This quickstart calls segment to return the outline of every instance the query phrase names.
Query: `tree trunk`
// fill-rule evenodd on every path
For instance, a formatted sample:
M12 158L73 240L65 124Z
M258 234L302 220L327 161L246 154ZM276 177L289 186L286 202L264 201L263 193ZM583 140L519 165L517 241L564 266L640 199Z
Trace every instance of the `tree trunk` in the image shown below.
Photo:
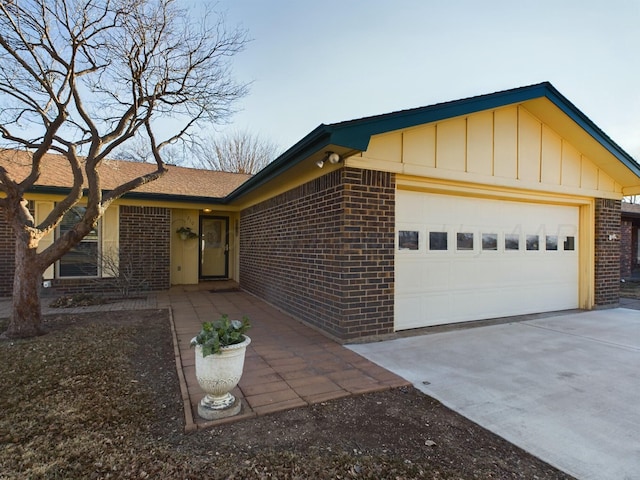
M42 273L37 262L36 249L29 246L17 238L16 243L14 281L12 303L12 313L7 331L3 335L8 338L24 338L37 336L45 333L42 327L42 317L40 301L40 286L42 278Z

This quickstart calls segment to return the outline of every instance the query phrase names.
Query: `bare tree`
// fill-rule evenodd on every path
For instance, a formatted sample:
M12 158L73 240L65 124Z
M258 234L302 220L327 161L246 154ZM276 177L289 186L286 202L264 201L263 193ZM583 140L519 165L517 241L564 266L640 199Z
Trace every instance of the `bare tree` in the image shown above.
M23 178L14 178L10 168L0 168L0 206L16 236L12 315L5 337L28 337L42 333L39 289L43 271L87 236L110 204L125 193L158 178L166 172L161 150L171 143L188 137L196 127L228 120L236 100L246 94L247 86L233 80L229 62L247 43L246 33L241 30L226 31L223 17L197 20L171 0L0 0L0 132L3 148L27 150L30 158L30 173ZM41 223L36 224L24 195L37 182L45 165L42 159L47 152L61 154L66 158L73 176L73 187ZM137 134L144 134L157 168L150 173L127 181L110 191L102 192L100 167L103 160ZM81 219L40 253L36 250L40 240L55 229L66 212L82 199L85 187L86 210ZM168 119L172 121L173 129L161 138L157 126Z
M245 130L232 132L218 138L210 136L201 140L196 151L197 166L207 169L214 170L247 174L255 174L276 158L279 148L276 144Z
M153 154L149 148L147 139L140 137L136 137L122 146L122 147L114 151L113 158L135 162L148 163L154 163ZM165 164L176 165L181 165L187 163L187 159L194 155L190 152L195 148L192 144L194 142L186 142L182 141L178 143L165 146L162 151L162 158Z

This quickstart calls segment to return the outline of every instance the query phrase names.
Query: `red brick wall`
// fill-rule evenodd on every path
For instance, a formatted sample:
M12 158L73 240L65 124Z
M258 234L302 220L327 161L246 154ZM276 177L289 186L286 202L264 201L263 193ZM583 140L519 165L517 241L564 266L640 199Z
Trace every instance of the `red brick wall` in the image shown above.
M246 210L241 213L240 242L240 279L242 287L303 320L345 340L364 336L385 334L393 331L394 278L395 180L394 174L349 168L342 168Z
M136 279L145 281L148 290L165 290L170 288L170 248L171 226L171 213L169 208L151 207L120 206L120 256L121 262L120 269L124 268L123 261L132 261L136 272Z
M631 275L634 255L632 254L633 250L633 225L631 220L621 220L620 247L620 274L622 278L629 278Z
M12 293L13 282L15 242L13 232L6 219L4 210L0 209L0 297L9 297Z
M595 206L595 305L600 306L616 305L619 301L620 277L620 246L621 224L621 201L608 199L596 199ZM617 238L610 238L613 234Z

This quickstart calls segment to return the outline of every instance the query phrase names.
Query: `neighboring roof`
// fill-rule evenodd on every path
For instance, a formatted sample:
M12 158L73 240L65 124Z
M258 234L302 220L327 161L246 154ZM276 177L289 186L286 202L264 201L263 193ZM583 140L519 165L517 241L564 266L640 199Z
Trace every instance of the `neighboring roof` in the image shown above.
M372 136L442 120L542 98L546 98L578 125L597 142L635 175L640 178L640 166L633 158L614 142L574 105L562 95L548 82L537 84L474 97L359 119L319 126L257 174L229 195L228 200L237 198L261 185L315 153L330 150L355 153L365 151Z
M640 204L636 204L632 203L622 202L622 215L623 217L627 217L640 218Z
M220 203L231 192L251 177L251 175L196 169L169 165L167 173L157 180L148 183L127 194L128 197L149 198L159 198L170 197L174 199L189 199L198 198L216 200ZM115 160L107 160L102 163L99 170L104 191L110 190L127 181L155 170L155 164ZM43 160L41 174L34 191L53 191L57 189L69 189L72 185L72 173L67 161L62 155L46 154ZM5 150L0 153L0 165L6 168L13 179L22 180L30 173L31 165L29 155L22 151Z

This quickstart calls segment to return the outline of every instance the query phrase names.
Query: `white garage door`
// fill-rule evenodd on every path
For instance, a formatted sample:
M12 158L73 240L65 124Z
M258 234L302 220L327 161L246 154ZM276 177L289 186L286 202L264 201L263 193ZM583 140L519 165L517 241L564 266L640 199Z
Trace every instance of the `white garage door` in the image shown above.
M398 191L396 206L395 305L395 330L483 319L576 308L578 304L578 207L506 201L402 191Z

